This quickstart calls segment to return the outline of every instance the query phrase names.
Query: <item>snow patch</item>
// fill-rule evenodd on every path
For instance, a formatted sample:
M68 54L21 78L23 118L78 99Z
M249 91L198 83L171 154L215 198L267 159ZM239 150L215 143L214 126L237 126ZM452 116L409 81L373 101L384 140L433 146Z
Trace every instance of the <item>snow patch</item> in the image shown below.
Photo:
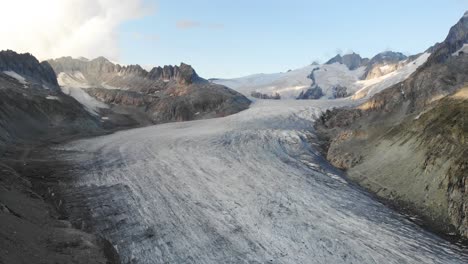
M105 83L102 83L101 86L106 89L115 90L113 89L118 90L128 90L128 88L124 87L117 87L109 85Z
M3 71L3 73L17 80L22 84L28 84L28 83L24 77L17 73L13 71Z
M55 96L48 95L46 98L46 99L51 100L58 100L59 102L59 97Z
M70 73L60 72L57 77L58 82L60 86L64 86L76 88L90 88L90 86L88 82L84 76L80 71L74 71Z
M98 112L100 108L107 108L109 107L105 104L97 100L84 91L83 89L79 87L61 86L61 88L62 92L73 97L74 98L85 107L86 110L93 115L98 115Z

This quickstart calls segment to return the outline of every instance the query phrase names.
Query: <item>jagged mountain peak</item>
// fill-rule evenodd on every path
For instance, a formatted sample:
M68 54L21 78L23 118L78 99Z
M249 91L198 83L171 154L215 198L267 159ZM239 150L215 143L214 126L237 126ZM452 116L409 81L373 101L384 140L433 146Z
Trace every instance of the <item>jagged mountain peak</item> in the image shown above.
M443 42L436 44L433 48L433 53L429 59L427 65L434 63L440 63L444 62L453 55L457 54L459 51L468 45L468 11L466 11L460 19L455 25L451 27L447 36Z
M189 84L196 81L203 80L203 79L199 77L191 65L182 62L179 66L165 65L162 67L155 67L149 72L148 76L152 79L161 79L165 81L172 80L170 79L175 79L179 82L185 84Z
M340 63L345 65L351 70L357 69L358 68L367 64L368 60L367 58L363 58L358 54L354 52L348 54L346 54L342 56L339 54L334 57L325 63L326 64Z
M153 81L163 81L165 82L174 81L182 85L188 85L194 82L205 80L198 76L193 68L188 64L182 63L178 66L168 65L155 67L149 71L146 70L137 64L131 65L124 65L116 64L104 57L98 57L88 61L80 59L76 59L71 57L64 57L55 59L49 61L59 78L66 73L68 77L60 80L71 79L81 82L87 82L81 86L90 87L107 87L127 89L134 87L149 87ZM85 77L78 80L73 76L78 73Z

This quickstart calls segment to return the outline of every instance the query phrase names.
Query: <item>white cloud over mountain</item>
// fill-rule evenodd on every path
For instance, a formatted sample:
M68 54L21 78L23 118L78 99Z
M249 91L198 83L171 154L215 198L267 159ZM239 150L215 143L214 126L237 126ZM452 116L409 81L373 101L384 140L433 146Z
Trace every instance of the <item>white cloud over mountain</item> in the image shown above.
M145 13L143 0L40 0L0 0L3 12L0 18L0 50L11 49L20 52L29 52L41 59L46 59L68 55L77 57L82 56L92 58L99 56L105 56L113 60L119 60L118 33L118 26L126 21L140 17Z

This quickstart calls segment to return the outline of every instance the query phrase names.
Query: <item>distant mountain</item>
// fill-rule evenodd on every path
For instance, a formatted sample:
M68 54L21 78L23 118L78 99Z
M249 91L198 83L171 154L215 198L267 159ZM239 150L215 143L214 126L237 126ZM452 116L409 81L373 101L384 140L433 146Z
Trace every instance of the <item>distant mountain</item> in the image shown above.
M178 66L155 67L151 70L147 71L138 65L122 66L111 62L105 58L101 57L92 60L74 59L69 56L48 61L58 76L58 81L64 92L73 96L94 114L102 116L107 123L116 120L121 120L123 114L137 123L143 125L147 124L198 119L229 115L240 111L249 107L250 101L242 95L226 87L214 84L198 76L194 69L189 65L183 63Z
M344 56L339 55L339 54L334 57L325 63L326 64L331 64L338 63L343 64L347 66L349 70L354 70L360 67L365 66L368 64L369 60L368 58L361 58L361 56L360 55L353 52L354 53L343 55Z
M338 55L321 65L316 64L283 73L263 74L257 74L239 78L229 79L212 79L212 82L227 86L247 96L256 93L265 94L267 99L276 94L283 99L332 99L351 96L355 99L370 96L407 78L421 65L426 61L430 54L429 52L407 57L401 53L395 52L383 52L370 59L362 58L356 53L348 54L343 56Z

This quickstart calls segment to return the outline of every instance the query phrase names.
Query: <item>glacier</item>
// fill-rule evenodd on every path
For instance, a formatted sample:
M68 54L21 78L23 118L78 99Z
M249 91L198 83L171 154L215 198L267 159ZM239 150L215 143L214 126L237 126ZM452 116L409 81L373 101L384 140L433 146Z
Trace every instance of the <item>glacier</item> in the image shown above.
M342 172L332 167L319 153L313 123L324 110L334 107L348 106L359 102L347 99L330 100L258 100L247 110L228 117L158 125L118 132L110 135L75 141L56 147L61 159L72 164L73 180L66 189L64 196L70 211L86 208L90 219L80 219L81 215L71 215L75 222L83 221L83 225L106 237L118 251L124 263L468 263L468 251L444 240L414 224L404 216L386 207L353 183L347 181Z

